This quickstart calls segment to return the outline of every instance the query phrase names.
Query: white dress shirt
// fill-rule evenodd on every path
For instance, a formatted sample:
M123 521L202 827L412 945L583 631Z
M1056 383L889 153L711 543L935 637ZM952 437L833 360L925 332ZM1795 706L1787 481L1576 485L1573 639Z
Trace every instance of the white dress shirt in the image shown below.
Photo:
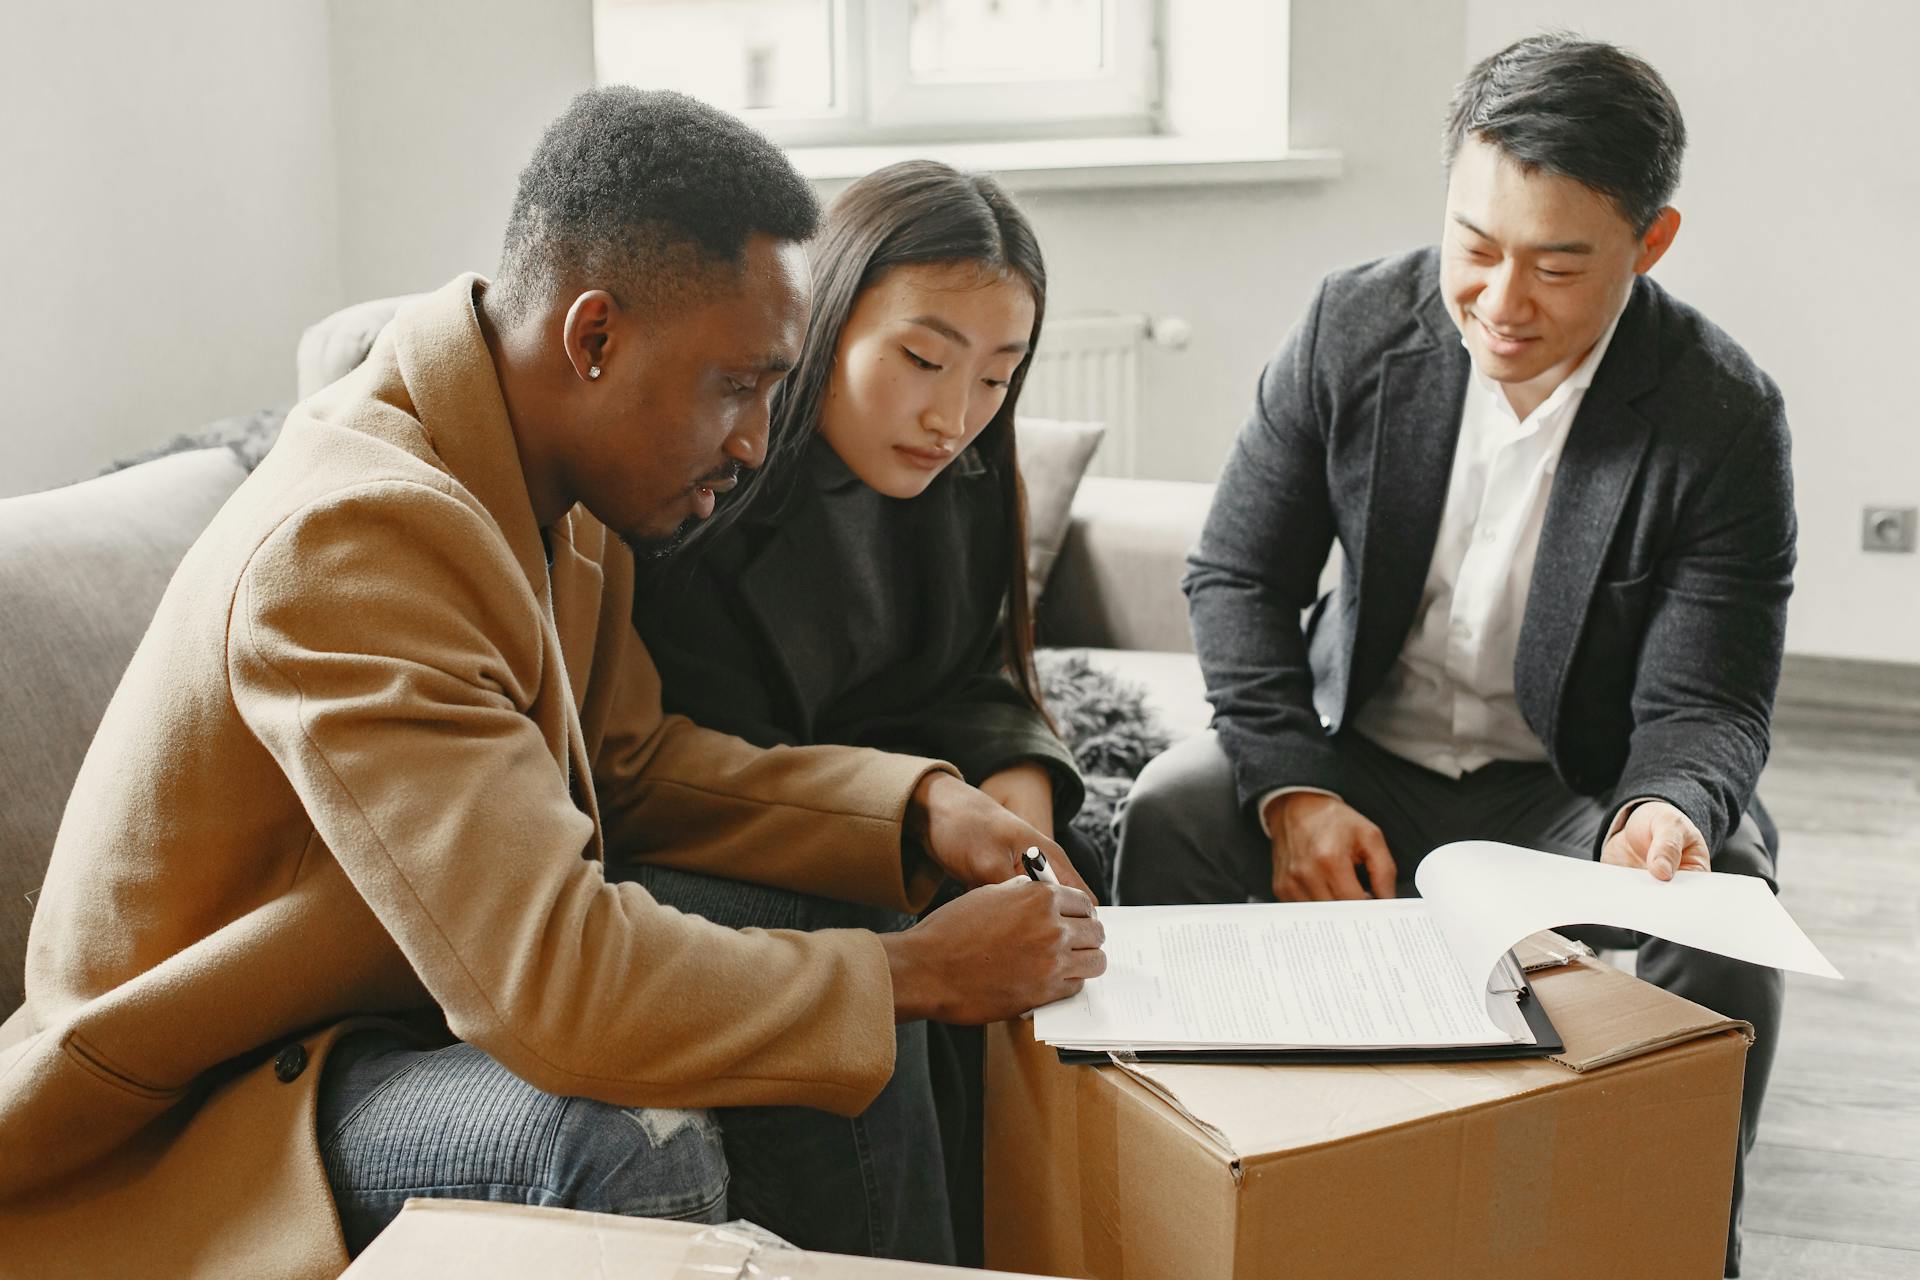
M1545 761L1545 748L1519 712L1513 683L1517 646L1553 478L1572 423L1619 323L1618 315L1584 359L1524 421L1516 415L1502 387L1473 367L1466 392L1448 492L1414 627L1389 674L1354 719L1354 727L1379 747L1454 779L1495 760ZM1264 830L1268 805L1278 795L1317 788L1281 787L1263 795L1258 812Z

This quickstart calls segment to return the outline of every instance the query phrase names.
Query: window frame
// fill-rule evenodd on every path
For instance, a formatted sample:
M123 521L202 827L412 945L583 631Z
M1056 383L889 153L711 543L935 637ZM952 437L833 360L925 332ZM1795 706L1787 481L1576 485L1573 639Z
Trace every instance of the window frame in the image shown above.
M744 108L736 113L778 143L790 147L841 147L891 143L1149 135L1161 131L1162 76L1160 6L1157 0L1100 0L1107 8L1107 70L1092 76L981 81L914 81L909 69L909 6L905 0L828 0L833 106L822 110ZM617 4L619 0L596 0L596 6Z
M907 4L873 0L864 17L867 52L865 74L867 135L992 138L1088 136L1098 134L1148 134L1156 131L1159 94L1157 8L1153 0L1101 0L1105 7L1103 71L1088 76L1014 78L990 81L916 81L910 73L910 24Z

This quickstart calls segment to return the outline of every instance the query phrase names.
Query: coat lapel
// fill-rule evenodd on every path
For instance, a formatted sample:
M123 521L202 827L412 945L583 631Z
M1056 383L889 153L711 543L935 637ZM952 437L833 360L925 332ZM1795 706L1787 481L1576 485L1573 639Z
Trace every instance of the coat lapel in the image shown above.
M1650 286L1641 278L1571 426L1552 485L1518 644L1515 673L1517 700L1524 716L1545 743L1554 741L1564 682L1607 556L1651 437L1651 425L1630 403L1658 382L1659 337Z
M826 630L786 624L783 620L811 618L818 613L821 593L832 593L831 577L837 557L828 534L822 502L809 477L800 476L791 501L779 503L773 527L761 526L758 550L739 572L738 599L761 633L761 649L784 684L797 718L794 725L799 741L814 739L814 711L828 704L835 690L836 653Z
M453 475L481 502L502 532L530 586L538 593L547 575L545 555L497 374L474 308L475 291L485 281L469 273L403 309L392 326L401 375L435 451Z
M404 309L393 328L401 376L434 449L451 473L485 508L500 531L547 618L542 641L559 660L550 664L539 695L552 709L533 709L556 765L564 770L575 806L593 819L596 853L600 842L599 819L579 716L597 633L600 571L571 546L576 513L553 526L553 568L533 510L497 374L474 308L475 292L485 281L469 273Z
M1343 722L1378 686L1401 649L1417 613L1447 495L1469 370L1468 357L1436 287L1424 296L1416 311L1422 331L1420 340L1387 354L1383 359L1359 582L1359 611Z
M605 527L587 517L583 508L576 507L551 531L553 562L550 570L553 616L572 693L571 704L577 713L582 710L596 649L604 581L600 560L606 553L606 542L611 536Z

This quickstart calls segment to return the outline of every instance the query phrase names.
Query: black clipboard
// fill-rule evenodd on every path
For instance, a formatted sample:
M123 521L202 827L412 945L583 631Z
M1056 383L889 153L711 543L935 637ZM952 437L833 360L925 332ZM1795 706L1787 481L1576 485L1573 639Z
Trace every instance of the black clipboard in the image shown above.
M1280 1064L1364 1064L1368 1063L1476 1061L1547 1057L1564 1051L1564 1042L1529 984L1523 984L1519 1002L1525 1021L1534 1034L1535 1043L1396 1048L1308 1049L1162 1049L1124 1053L1128 1061L1171 1063ZM1121 1051L1060 1049L1056 1049L1060 1062L1069 1065L1109 1065Z

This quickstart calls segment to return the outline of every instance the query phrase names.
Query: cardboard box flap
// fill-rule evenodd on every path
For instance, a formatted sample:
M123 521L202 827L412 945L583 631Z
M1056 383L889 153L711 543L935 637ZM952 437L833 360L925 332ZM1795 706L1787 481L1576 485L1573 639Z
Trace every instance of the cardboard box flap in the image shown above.
M796 1250L754 1227L736 1223L718 1227L530 1206L443 1199L413 1199L342 1275L353 1280L447 1275L480 1280L552 1275L591 1280L709 1280L751 1276L761 1280L802 1280L844 1276L852 1280L945 1280L962 1276L1010 1276L1002 1272L962 1272L952 1268Z
M1565 937L1551 930L1543 930L1523 939L1512 948L1515 957L1523 971L1529 974L1545 969L1559 967L1594 954L1593 949L1585 943Z
M1227 1161L1322 1145L1567 1084L1573 1072L1584 1072L1733 1028L1751 1038L1751 1027L1653 987L1598 960L1579 960L1534 974L1530 981L1567 1047L1556 1057L1475 1062L1284 1065L1277 1066L1124 1062L1119 1067L1167 1104L1220 1148Z
M1575 1071L1587 1071L1731 1029L1740 1031L1750 1045L1754 1035L1749 1023L1728 1018L1641 981L1598 960L1582 960L1573 965L1532 975L1530 981L1561 1034L1565 1049L1553 1060ZM1575 972L1591 975L1583 981L1568 981Z
M1246 1065L1127 1062L1120 1068L1163 1101L1217 1145L1229 1162L1281 1151L1305 1149L1489 1103L1550 1086L1567 1078L1566 1070L1543 1059L1505 1061L1390 1064Z

